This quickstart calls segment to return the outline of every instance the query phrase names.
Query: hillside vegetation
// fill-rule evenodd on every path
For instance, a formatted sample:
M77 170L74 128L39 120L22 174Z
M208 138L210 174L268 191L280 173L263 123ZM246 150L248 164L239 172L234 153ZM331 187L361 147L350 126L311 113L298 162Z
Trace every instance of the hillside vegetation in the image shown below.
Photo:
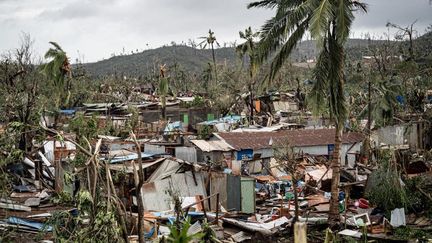
M199 49L183 45L174 45L172 46L166 46L133 54L117 56L97 62L84 64L83 67L91 76L122 75L137 77L146 76L151 74L158 70L158 64L166 64L170 66L176 65L186 72L201 73L211 60L211 49ZM367 47L379 45L386 41L380 40L350 39L347 44L347 53L351 60L359 60L362 56L371 54ZM291 56L292 62L303 62L307 60L316 58L318 52L314 41L308 40L299 43L296 49ZM233 46L215 49L216 60L221 65L232 65L236 63L242 63ZM418 51L419 57L423 58L430 57L432 49L432 31L415 40L415 47ZM405 41L394 44L406 45Z

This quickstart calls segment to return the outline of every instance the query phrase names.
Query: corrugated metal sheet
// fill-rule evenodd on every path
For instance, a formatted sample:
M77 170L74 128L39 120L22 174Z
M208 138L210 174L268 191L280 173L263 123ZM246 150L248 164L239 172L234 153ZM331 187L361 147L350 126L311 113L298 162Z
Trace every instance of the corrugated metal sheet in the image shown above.
M155 145L149 144L145 144L144 147L144 152L147 153L162 154L166 152L165 150L165 146Z
M181 197L190 197L198 195L203 195L201 196L206 197L206 192L204 186L205 185L203 175L200 173L195 173L196 183L193 178L192 172L184 172L186 173L173 174L165 179L161 180L158 180L144 184L142 188L142 196L144 204L145 211L162 211L171 209L171 199L167 192L168 189L171 189L175 192Z
M197 153L196 148L192 147L175 147L175 157L186 161L193 162L198 162L197 159Z
M126 173L133 173L133 164L129 163L123 163L119 164L110 164L108 165L111 170L122 171L123 171ZM165 158L161 158L157 160L152 162L147 163L143 163L142 168L144 169L152 166L162 162L166 159ZM134 163L136 169L139 170L139 165L138 163Z
M204 152L219 151L230 151L234 149L234 148L229 145L229 144L222 140L213 140L209 141L203 140L191 140L191 142Z
M151 182L164 179L172 174L176 173L179 168L180 168L181 164L176 161L173 160L168 158L160 165L158 169L154 172L153 173L147 181L147 182Z
M219 193L219 201L222 206L226 209L228 208L227 201L227 174L219 173L212 173L210 176L210 195L212 195L215 193ZM212 198L211 201L211 209L214 211L216 208L216 198Z
M237 150L246 149L257 149L270 148L279 142L289 142L291 146L298 147L302 147L323 145L334 144L335 129L302 129L300 130L285 130L270 132L253 132L231 133L217 133L218 136ZM349 133L344 133L342 139L342 143L347 144L351 144L363 141L364 136L360 133L351 132Z
M170 209L170 198L166 191L169 188L171 188L171 179L169 178L164 180L160 180L144 184L142 188L142 197L144 205L144 209L147 211L164 211Z

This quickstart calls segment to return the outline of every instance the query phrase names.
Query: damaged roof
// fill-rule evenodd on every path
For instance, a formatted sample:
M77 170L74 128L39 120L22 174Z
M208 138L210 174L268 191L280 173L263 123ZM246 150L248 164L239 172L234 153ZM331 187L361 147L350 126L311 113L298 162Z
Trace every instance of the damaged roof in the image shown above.
M234 148L224 141L222 140L212 140L208 141L204 140L191 140L191 142L195 145L201 150L205 152L218 151L230 151L234 149Z
M335 134L335 129L304 129L300 130L284 130L269 132L253 132L217 133L216 135L237 150L246 149L258 149L269 148L276 143L288 141L291 146L298 147L318 146L334 144ZM351 144L363 141L363 134L355 132L343 133L342 142L344 144Z

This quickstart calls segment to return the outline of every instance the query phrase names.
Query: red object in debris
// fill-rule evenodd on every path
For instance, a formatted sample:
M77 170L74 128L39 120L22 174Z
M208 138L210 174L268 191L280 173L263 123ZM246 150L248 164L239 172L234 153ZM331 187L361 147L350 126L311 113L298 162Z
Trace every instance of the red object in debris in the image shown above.
M360 198L359 201L359 207L363 209L365 209L369 208L369 203L366 199L362 198Z

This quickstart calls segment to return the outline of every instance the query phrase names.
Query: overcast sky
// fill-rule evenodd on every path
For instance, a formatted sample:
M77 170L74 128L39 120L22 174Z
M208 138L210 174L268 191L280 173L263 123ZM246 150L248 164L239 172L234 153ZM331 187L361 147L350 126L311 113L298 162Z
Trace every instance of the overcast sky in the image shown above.
M272 15L272 11L260 9L246 9L247 0L0 0L0 52L19 47L21 32L29 33L35 41L35 50L40 55L49 48L48 41L57 41L74 61L78 56L88 62L110 57L111 53L119 53L124 48L129 54L131 50L153 48L168 44L172 41L179 43L192 39L198 42L198 37L206 35L210 27L214 31L219 43L229 43L238 39L238 31L250 26L256 30ZM358 37L364 33L369 32L376 36L380 36L387 31L385 24L389 21L405 26L417 20L416 28L422 33L432 22L432 6L429 0L364 0L369 6L369 13L357 16L353 30L353 34Z

